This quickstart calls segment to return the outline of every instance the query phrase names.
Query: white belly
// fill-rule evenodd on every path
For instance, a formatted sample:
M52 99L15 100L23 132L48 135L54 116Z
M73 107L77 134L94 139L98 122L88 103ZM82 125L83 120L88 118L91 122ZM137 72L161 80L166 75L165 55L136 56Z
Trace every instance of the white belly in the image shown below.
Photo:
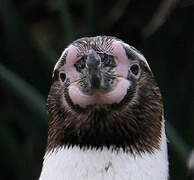
M104 147L102 150L84 150L79 148L75 146L70 148L57 148L52 152L46 153L44 159L42 172L39 180L168 180L168 162L166 141L166 137L164 132L163 132L161 144L161 149L156 151L152 154L145 153L140 156L135 157L129 153L126 153L121 150L118 152L113 152Z

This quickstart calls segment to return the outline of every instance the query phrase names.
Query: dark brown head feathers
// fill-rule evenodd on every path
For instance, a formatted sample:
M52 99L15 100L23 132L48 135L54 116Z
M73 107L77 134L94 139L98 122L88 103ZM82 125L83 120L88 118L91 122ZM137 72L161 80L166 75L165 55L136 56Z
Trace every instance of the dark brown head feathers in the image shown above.
M116 150L121 148L125 151L128 151L134 154L139 153L140 154L146 152L152 153L155 149L159 149L160 145L162 124L163 109L160 91L154 80L152 73L148 69L145 64L141 63L140 66L142 70L141 76L139 80L135 81L125 98L120 104L104 105L96 105L90 106L86 109L82 109L79 107L72 109L64 103L63 97L68 95L66 91L68 86L68 79L65 86L61 87L59 82L56 78L51 87L47 101L47 105L49 122L49 126L47 151L52 151L55 147L72 146L79 146L84 149L90 148L99 149L103 147L107 147Z

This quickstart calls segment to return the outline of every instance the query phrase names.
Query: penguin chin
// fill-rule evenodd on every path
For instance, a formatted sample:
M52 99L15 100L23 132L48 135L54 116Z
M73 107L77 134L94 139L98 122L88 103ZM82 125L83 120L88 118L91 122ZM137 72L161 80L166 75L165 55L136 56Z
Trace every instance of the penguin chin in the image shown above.
M123 100L127 94L128 90L129 88L130 90L130 81L127 81L129 80L123 78L119 78L119 80L117 84L111 91L105 92L97 91L94 93L90 95L87 94L82 91L77 85L73 84L70 85L68 89L68 93L71 100L74 105L77 105L81 107L82 108L86 108L92 105L98 105L105 104L109 105L114 104L118 104L123 101Z

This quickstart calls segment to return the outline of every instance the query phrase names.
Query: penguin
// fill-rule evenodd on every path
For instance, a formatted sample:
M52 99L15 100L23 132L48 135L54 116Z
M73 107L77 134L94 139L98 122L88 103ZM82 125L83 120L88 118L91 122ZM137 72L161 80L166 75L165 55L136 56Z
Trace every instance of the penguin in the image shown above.
M105 36L98 36L94 37L86 37L78 39L68 45L62 53L54 68L51 87L47 100L48 124L49 124L47 145L39 180L167 180L169 175L168 170L167 140L165 132L165 123L163 113L163 106L161 93L153 74L144 55L132 46L115 37Z

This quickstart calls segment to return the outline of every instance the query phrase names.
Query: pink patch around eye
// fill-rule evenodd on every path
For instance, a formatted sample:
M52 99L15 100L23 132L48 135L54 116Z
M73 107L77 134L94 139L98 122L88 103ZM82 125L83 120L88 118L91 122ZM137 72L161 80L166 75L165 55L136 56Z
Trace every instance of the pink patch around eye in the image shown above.
M75 62L80 58L77 56L78 50L75 46L71 45L68 47L68 53L66 59L66 64L71 65L75 64Z
M127 57L125 51L120 42L116 41L115 43L114 41L112 45L113 49L113 56L116 57L117 61L118 59L117 72L118 76L125 77L126 79L128 72L128 68L129 70L130 64L131 64L129 59Z
M71 83L77 81L79 77L78 73L76 71L74 66L75 62L79 60L79 57L77 55L78 50L77 49L75 46L71 45L68 47L68 51L66 59L66 63L64 65L64 67L63 67L66 74L66 76L70 81Z

